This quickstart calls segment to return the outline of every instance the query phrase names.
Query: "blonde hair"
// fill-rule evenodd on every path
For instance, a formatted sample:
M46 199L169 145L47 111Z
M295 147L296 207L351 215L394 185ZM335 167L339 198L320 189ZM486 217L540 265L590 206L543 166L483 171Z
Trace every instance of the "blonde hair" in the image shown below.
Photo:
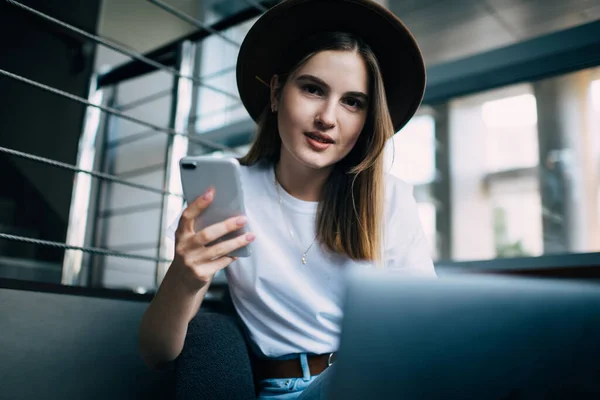
M310 37L293 47L279 67L280 91L290 75L317 53L324 50L354 51L361 55L367 65L370 88L370 101L367 118L362 131L355 145L348 155L335 164L332 172L324 186L317 214L317 240L332 252L343 254L354 260L381 261L382 235L381 229L384 209L383 166L383 150L388 139L394 135L393 127L388 108L382 76L374 53L361 39L347 33L333 32L326 32ZM262 160L266 160L277 163L282 145L277 126L277 115L270 112L270 106L267 104L258 122L258 131L250 150L240 161L243 165L251 165Z

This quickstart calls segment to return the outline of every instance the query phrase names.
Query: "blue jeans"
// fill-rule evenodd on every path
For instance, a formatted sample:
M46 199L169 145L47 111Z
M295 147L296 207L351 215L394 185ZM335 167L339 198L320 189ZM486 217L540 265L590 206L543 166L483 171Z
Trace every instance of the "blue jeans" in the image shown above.
M333 367L333 365L320 374L311 376L308 365L306 353L301 353L298 361L300 362L304 376L299 378L286 378L266 379L259 382L259 393L258 400L324 400L326 391Z

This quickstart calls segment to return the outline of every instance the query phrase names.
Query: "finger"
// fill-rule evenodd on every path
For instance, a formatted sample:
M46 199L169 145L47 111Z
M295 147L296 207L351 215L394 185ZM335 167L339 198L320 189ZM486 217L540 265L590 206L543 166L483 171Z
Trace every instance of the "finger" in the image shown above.
M247 220L245 216L239 216L230 218L224 221L207 227L202 230L196 234L198 237L198 241L201 245L205 245L213 242L223 236L231 232L238 230L245 225Z
M223 269L228 266L238 258L234 257L225 256L212 261L206 264L206 268L210 271L211 274L215 274L219 271Z
M177 230L177 233L186 232L194 232L195 222L197 218L211 203L214 197L214 188L210 187L204 194L193 201L183 212L180 219Z
M204 271L203 274L206 275L210 272L210 266L213 262L223 258L227 258L231 259L230 262L236 261L240 257L235 257L227 255L220 257L212 259L208 259L206 255L206 249L198 249L188 252L186 255L187 260L186 264L190 266L194 269L200 269ZM208 267L208 273L206 271Z
M250 243L255 240L255 233L245 233L234 238L216 244L205 249L205 254L206 260L209 261L220 258L238 249L248 245Z

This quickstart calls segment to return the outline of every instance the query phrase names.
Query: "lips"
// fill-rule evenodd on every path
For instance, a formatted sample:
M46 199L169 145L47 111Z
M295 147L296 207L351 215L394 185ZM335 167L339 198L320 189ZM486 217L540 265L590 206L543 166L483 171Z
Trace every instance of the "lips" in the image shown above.
M334 144L335 142L329 135L323 134L319 132L308 132L304 135L318 142L325 144Z

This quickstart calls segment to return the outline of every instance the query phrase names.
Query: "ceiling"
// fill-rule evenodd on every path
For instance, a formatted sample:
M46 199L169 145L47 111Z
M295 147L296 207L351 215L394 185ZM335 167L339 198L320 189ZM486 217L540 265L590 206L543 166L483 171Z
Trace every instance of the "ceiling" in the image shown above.
M412 31L420 45L427 64L431 65L460 58L513 44L528 39L595 21L600 19L600 0L388 0L387 5Z
M402 20L414 34L422 49L427 65L431 65L453 60L513 44L517 42L595 21L600 20L600 0L375 0L384 4ZM162 0L175 6L198 2L225 17L257 4L260 0Z

